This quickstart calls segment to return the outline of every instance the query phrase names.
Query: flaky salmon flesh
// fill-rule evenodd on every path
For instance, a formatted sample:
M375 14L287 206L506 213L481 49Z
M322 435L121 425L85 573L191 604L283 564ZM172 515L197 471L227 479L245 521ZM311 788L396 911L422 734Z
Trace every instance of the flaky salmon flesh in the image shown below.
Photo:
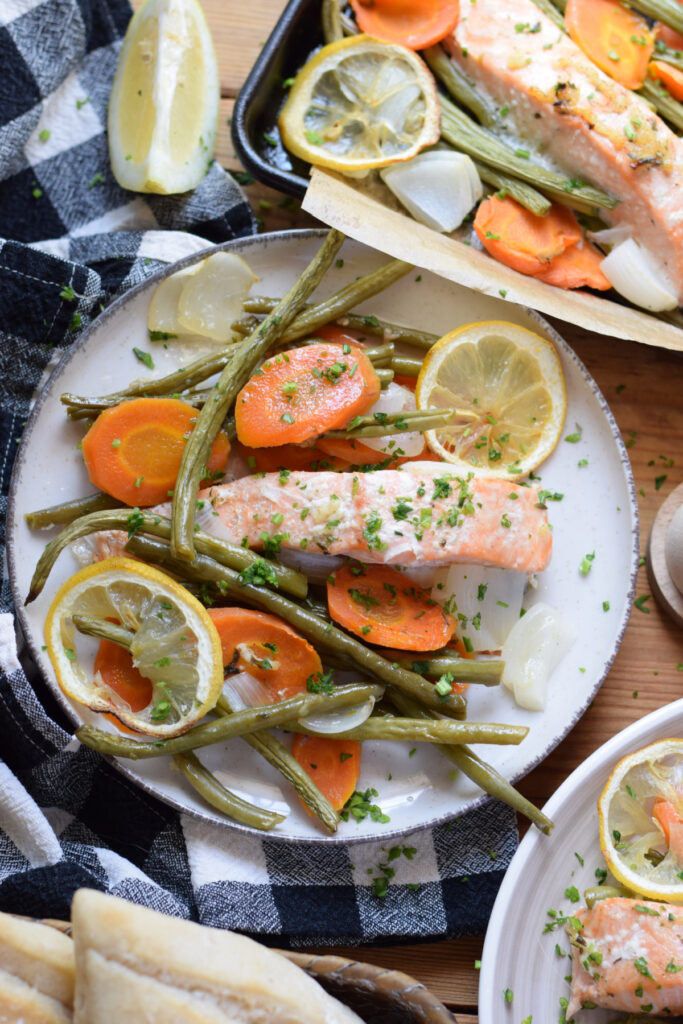
M536 487L510 483L506 480L456 476L444 463L411 463L399 470L383 470L372 473L286 472L247 477L209 489L209 498L229 540L253 548L286 548L351 557L360 561L403 566L473 563L534 573L547 568L552 552L552 533Z
M683 143L640 97L608 77L530 0L479 0L461 5L460 21L452 35L444 42L451 58L500 111L502 124L511 128L513 146L520 145L531 152L533 157L572 178L599 186L620 202L613 211L601 210L599 215L613 226L624 225L635 240L648 251L681 301L683 297Z
M583 1007L589 1008L595 1006L633 1013L675 1016L683 1012L683 907L646 900L613 898L598 901L591 910L579 909L567 926L572 945L572 976L570 1001L565 1014L567 1021Z

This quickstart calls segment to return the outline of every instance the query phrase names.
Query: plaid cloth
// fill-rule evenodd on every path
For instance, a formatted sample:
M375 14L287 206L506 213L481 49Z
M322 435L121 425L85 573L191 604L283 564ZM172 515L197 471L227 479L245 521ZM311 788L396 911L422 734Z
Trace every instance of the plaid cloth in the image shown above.
M354 944L483 933L503 872L516 848L515 815L494 801L448 825L410 836L408 855L391 860L386 844L298 846L224 831L177 812L138 789L98 755L76 743L52 695L25 652L18 658L5 557L0 600L0 801L0 909L37 916L68 917L73 889L83 885L105 890L165 912L239 930L284 945ZM0 261L0 428L2 544L12 463L32 399L55 360L109 300L169 262L214 243L253 232L253 217L236 184L215 164L194 194L177 197L135 196L119 188L109 170L105 132L105 108L120 41L131 13L125 0L0 0ZM395 871L383 899L373 893L372 878Z

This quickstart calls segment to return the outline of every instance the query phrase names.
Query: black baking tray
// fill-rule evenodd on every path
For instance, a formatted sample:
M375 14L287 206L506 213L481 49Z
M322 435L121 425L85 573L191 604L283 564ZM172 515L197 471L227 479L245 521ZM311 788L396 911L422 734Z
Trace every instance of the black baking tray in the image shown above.
M270 35L243 86L234 106L231 130L235 151L245 169L259 181L300 199L305 193L308 183L310 165L289 153L282 144L277 126L278 114L288 95L288 89L283 83L292 78L314 52L323 45L320 12L320 0L290 0Z

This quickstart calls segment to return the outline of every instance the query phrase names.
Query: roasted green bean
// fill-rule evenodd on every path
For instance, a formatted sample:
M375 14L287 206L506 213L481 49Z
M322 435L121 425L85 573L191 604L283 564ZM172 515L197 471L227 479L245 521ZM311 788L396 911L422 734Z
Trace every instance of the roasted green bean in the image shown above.
M74 614L72 620L75 627L80 633L100 639L108 640L129 650L135 634L132 630L120 625L98 618Z
M496 170L478 160L474 160L475 167L481 180L492 186L500 193L507 193L521 205L538 216L544 216L549 212L551 205L550 201L540 192L527 183Z
M118 404L128 398L144 396L169 395L187 390L204 381L227 366L243 348L241 342L202 357L163 377L154 379L137 381L117 392L95 398L88 398L67 393L62 394L59 399L63 404L75 409L81 408L101 410Z
M452 682L481 684L487 686L494 686L500 683L505 662L499 659L473 660L463 658L453 654L441 654L418 659L403 656L396 659L400 664L429 678L437 679L446 674L452 676Z
M126 507L114 498L104 493L98 493L25 514L25 519L30 529L40 529L55 525L67 525L79 518L93 512Z
M285 820L285 816L251 804L226 789L212 773L202 765L198 758L191 752L174 755L173 762L190 784L206 802L230 818L242 824L267 832Z
M679 131L683 131L683 104L672 97L667 90L651 80L646 79L637 93L654 106L658 114L672 125Z
M356 416L345 429L328 431L324 436L329 438L340 439L371 438L408 432L423 432L447 425L453 417L456 409L407 410L401 413L377 414L370 416Z
M192 564L186 564L175 558L167 546L157 541L135 535L129 541L127 547L132 553L148 561L159 563L188 578L219 582L223 593L236 599L241 603L252 605L281 616L323 651L331 650L361 670L382 681L404 689L422 703L450 717L464 717L466 703L460 694L441 699L431 684L417 674L387 660L329 622L282 596L266 589L249 584L241 585L236 572L203 555L197 555Z
M237 355L222 372L214 388L213 394L200 411L193 431L184 447L173 496L171 544L173 553L183 561L191 561L195 551L194 528L194 514L198 491L213 442L238 393L268 350L282 335L320 281L343 243L344 235L332 228L313 259L276 308L240 346Z
M553 822L539 809L519 792L494 768L482 760L466 746L436 744L436 749L486 792L525 816L545 834L550 834L554 826ZM409 717L432 718L432 714L419 706L415 700L391 686L387 691L387 697L400 713Z
M395 375L400 375L408 377L417 378L422 367L423 363L422 359L401 355L393 355L391 362L391 367L394 371Z
M339 0L322 0L321 18L323 35L324 40L326 44L331 43L343 38L341 16Z
M479 91L457 64L451 61L441 45L437 43L423 50L421 54L435 76L445 87L454 99L472 112L480 123L488 127L494 127L498 121L498 114L494 107Z
M317 304L306 309L297 316L295 321L282 333L282 342L290 342L312 333L318 328L329 323L359 304L386 289L413 269L412 265L400 260L393 260L366 275L358 278L337 292Z
M197 725L184 734L164 740L137 740L121 734L106 732L88 724L77 729L77 737L83 744L104 754L135 760L141 760L198 749L239 736L244 737L271 727L293 725L298 719L362 703L371 698L377 700L382 696L383 688L375 684L356 683L338 687L329 695L303 693L272 704L239 710L231 714Z
M153 512L136 509L120 509L92 513L83 516L66 527L46 546L35 568L26 604L34 600L41 592L52 568L60 553L73 541L101 530L112 530L143 531L166 539L170 537L171 525L170 520ZM240 571L261 561L261 556L249 550L211 536L200 530L195 532L194 538L198 550L222 563L229 563L232 568ZM297 597L304 597L307 591L306 576L278 563L269 561L264 564L268 576L275 579L279 587Z
M442 135L450 145L491 166L495 169L516 176L549 194L558 201L589 213L596 207L612 209L618 202L602 190L588 185L574 187L570 180L517 155L512 149L479 126L445 97L440 96L442 115Z
M603 899L607 899L625 897L632 895L629 890L621 886L610 886L604 885L602 886L594 886L584 890L583 895L585 901L588 909L592 909L595 904Z
M431 719L385 716L370 717L363 724L339 734L341 738L360 741L375 740L404 740L412 742L428 742L438 744L453 745L471 743L478 743L502 745L518 745L528 734L529 728L497 723L457 722L445 719ZM310 734L311 730L299 724L293 724L290 731Z
M362 332L366 335L379 336L388 341L400 342L412 345L426 351L438 340L439 336L382 320L372 314L358 314L350 312L335 315L334 322L338 325ZM252 299L245 300L244 310L261 313L270 312L279 301L274 298L257 296ZM355 282L356 286L365 279L361 278ZM310 312L317 307L309 307ZM363 298L370 297L369 292ZM360 297L357 302L361 301Z
M340 326L348 327L355 331L360 331L373 336L379 336L397 343L405 343L426 351L430 348L439 340L439 336L382 320L373 315L349 313L336 318L336 323Z
M268 731L264 731L257 734L244 736L243 739L269 763L278 770L295 789L299 797L330 831L335 832L339 821L339 815L330 802L321 792L310 777L280 741ZM227 697L220 697L217 710L227 716L233 711Z

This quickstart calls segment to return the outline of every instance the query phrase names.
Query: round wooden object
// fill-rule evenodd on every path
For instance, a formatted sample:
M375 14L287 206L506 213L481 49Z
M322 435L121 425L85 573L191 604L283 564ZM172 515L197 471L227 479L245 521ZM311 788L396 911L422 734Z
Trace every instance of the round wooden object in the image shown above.
M425 986L406 974L369 964L332 955L320 955L286 951L279 951L320 983L327 992L356 1012L366 1024L455 1024L455 1017Z
M679 627L683 628L683 594L678 590L671 577L667 566L665 548L667 531L675 513L679 506L683 504L683 483L673 491L663 503L657 513L649 536L647 552L647 574L654 595L659 604L676 623Z

